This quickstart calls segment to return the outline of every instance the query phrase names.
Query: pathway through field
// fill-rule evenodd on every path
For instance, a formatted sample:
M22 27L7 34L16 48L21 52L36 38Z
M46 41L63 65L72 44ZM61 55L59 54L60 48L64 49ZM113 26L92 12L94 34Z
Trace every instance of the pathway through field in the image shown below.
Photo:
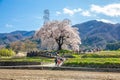
M49 64L44 64L40 66L51 67L55 67L55 63L47 63Z

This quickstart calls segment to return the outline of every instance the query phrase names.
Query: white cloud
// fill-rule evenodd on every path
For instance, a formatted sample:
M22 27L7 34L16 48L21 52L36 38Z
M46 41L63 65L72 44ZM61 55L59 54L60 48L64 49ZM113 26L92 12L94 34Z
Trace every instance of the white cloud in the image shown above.
M72 9L64 8L63 11L64 14L67 14L71 16L74 15L74 14L79 12L83 10L81 8L70 10Z
M101 13L108 16L115 17L120 16L120 4L110 4L105 6L93 5L95 4L91 5L91 10L92 12Z
M76 13L82 11L82 9L80 8L76 9L73 9L74 13Z
M64 14L69 14L71 17L74 13L74 11L70 10L71 9L64 8L63 11Z
M97 21L101 21L107 23L117 24L115 22L105 19L97 19Z
M9 24L5 24L5 27L9 28L13 28L13 25Z
M84 16L91 16L90 12L88 11L82 11L81 15L82 14Z
M63 14L61 12L57 11L56 12L57 15Z

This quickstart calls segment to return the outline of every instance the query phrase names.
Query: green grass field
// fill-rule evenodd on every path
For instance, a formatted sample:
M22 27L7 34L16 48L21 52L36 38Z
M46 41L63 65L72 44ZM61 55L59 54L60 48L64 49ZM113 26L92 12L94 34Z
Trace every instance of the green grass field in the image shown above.
M63 55L65 55L74 56L71 58L66 58L68 59L64 62L63 66L67 66L78 67L84 67L99 68L120 68L120 51L102 51L100 52L92 53L80 54L76 54L68 53ZM17 58L5 57L1 57L0 60L1 61L17 62L39 62L48 63L52 63L54 62L54 58L37 57L29 57Z
M120 51L103 51L94 53L89 53L77 55L74 54L73 56L76 58L69 58L65 61L64 66L68 66L79 67L85 67L100 68L120 68Z
M39 57L30 57L18 58L4 57L2 58L0 58L0 61L4 61L15 62L42 62L49 63L54 61L55 60L51 58Z
M120 58L120 51L102 51L100 52L90 53L82 55L82 58Z

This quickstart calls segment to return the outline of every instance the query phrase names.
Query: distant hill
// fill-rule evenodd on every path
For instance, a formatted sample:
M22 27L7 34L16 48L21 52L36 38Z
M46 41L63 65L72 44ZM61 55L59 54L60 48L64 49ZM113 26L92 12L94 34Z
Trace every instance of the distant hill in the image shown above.
M100 21L94 20L90 20L92 21L89 21L82 23L74 25L72 26L74 27L78 27L79 29L80 35L82 42L82 46L93 47L91 48L96 47L105 48L107 43L112 43L120 41L120 24L115 24L107 23ZM10 43L14 41L20 40L24 40L24 39L32 37L34 35L35 31L13 31L15 32L7 33L0 33L0 45L4 45Z
M115 24L107 23L100 21L94 20L93 20L79 24L74 25L74 26L79 28L79 30L82 42L82 45L86 46L95 47L100 47L105 48L106 44L109 43L120 41L120 24Z
M20 40L24 40L24 39L32 37L34 35L35 31L13 31L15 32L7 33L0 33L0 45L3 45L8 44L12 42Z

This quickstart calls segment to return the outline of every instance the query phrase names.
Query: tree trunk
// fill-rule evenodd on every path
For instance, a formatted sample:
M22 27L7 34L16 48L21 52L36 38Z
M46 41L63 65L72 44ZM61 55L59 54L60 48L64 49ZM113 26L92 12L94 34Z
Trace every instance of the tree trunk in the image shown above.
M63 41L63 37L61 36L57 39L56 40L56 41L58 45L58 50L62 50Z
M62 49L62 45L58 44L58 50L61 50Z

